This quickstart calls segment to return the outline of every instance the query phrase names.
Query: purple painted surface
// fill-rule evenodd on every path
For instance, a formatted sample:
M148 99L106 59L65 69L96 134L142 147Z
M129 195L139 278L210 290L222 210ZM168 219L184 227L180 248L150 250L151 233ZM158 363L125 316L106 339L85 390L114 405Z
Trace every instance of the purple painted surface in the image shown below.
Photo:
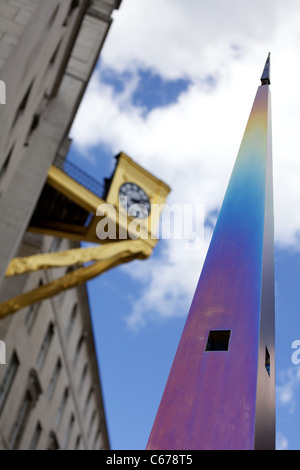
M272 206L272 196L266 197L266 187L270 193L273 187L265 182L272 179L270 139L269 86L259 87L219 216L201 275L149 440L147 449L172 450L213 449L254 449L256 428L258 422L256 418L258 365L260 364L264 391L266 382L272 393L273 385L264 366L264 347L258 346L265 341L261 334L261 317L263 258L264 236L268 237L272 246L273 240L272 207L266 211L266 202ZM209 330L231 330L230 342L228 351L205 351ZM272 375L274 371L274 352L272 327L267 346L271 353ZM272 287L272 260L266 260L270 265L271 291ZM269 311L269 320L271 324L275 312ZM267 215L268 231L265 226L265 211Z

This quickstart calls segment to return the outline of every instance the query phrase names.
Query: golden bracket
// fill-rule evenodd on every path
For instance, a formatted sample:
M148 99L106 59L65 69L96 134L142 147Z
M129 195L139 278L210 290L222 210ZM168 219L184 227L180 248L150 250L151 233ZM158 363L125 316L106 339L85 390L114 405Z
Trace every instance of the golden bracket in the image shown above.
M63 276L37 288L13 298L0 304L0 319L12 314L25 307L53 296L89 280L118 265L137 259L144 259L149 257L152 253L152 248L140 239L136 240L129 240L93 247L76 249L54 253L40 254L25 258L17 258L12 260L7 269L6 276L8 277L38 270L87 263L93 261L95 262L88 266L79 268Z
M39 254L24 258L16 258L11 261L6 272L7 277L53 268L81 265L83 266L29 292L21 294L0 304L0 319L5 317L27 306L51 297L87 281L120 264L129 262L134 259L144 259L150 256L158 240L155 236L160 214L171 188L141 167L122 152L117 158L117 163L105 201L95 194L56 165L52 165L48 173L47 184L59 195L93 216L88 226L70 224L67 220L54 222L43 218L36 207L36 217L32 219L29 230L38 233L75 240L79 243L83 241L98 244L88 248L78 248L60 252ZM148 196L152 206L149 217L142 222L129 219L124 208L120 207L119 200L120 187L127 181L141 186ZM126 239L120 238L113 242L100 242L97 233L99 217L107 218L107 223L117 224L119 231L126 234ZM104 212L99 213L99 206ZM43 203L43 194L40 199Z

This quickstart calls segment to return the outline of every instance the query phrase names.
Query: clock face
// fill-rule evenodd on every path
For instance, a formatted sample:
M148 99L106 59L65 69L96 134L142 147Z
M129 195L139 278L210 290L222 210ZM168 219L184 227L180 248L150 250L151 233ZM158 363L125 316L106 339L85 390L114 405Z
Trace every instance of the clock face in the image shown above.
M150 213L151 208L151 204L149 199L147 195L142 188L137 185L133 183L128 182L123 184L120 188L119 195L122 206L126 209L128 214L133 217L138 217L143 219L148 217Z

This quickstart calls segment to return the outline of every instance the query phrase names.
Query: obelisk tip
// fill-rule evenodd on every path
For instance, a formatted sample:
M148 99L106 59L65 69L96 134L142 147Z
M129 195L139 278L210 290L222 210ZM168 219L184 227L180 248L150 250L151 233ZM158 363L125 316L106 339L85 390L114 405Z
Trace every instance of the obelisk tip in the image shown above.
M261 84L264 85L270 85L270 52L269 52L265 65L262 76L261 77Z

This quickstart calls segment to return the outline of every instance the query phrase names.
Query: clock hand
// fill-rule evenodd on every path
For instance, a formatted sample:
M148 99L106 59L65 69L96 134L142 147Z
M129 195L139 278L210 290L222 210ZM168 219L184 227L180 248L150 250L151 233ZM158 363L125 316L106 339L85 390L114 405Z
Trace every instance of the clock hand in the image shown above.
M141 201L138 199L131 198L131 200L132 202L137 204L141 204Z

